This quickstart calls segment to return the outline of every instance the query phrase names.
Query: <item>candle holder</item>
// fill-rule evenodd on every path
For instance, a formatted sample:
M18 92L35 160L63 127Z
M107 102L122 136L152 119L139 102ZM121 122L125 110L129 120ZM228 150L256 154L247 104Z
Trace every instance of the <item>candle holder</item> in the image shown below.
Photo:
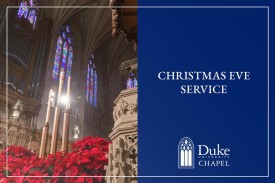
M57 147L58 133L59 123L60 107L61 109L60 103L60 99L62 91L64 76L64 72L61 72L60 76L59 85L57 105L56 104L55 112L53 128L51 144L50 154L54 154L56 151Z
M51 89L49 93L49 96L47 106L47 110L45 124L43 128L42 136L41 141L41 145L39 155L40 158L44 158L45 156L45 152L46 150L48 137L49 125L50 112L52 104L54 100L54 91Z

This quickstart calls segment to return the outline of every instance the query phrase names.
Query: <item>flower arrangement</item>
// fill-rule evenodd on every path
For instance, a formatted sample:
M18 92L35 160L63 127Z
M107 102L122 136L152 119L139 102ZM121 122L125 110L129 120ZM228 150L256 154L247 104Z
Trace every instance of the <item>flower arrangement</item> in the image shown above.
M0 183L35 183L39 182L52 183L59 183L63 182L74 183L79 183L88 182L86 183L102 182L102 179L105 173L104 166L108 164L108 160L105 155L108 151L108 147L109 143L106 139L97 137L95 138L89 136L73 143L71 152L58 152L55 154L51 154L46 158L40 158L34 153L29 150L19 146L11 146L0 153ZM12 176L21 176L19 177L7 177L7 175ZM6 161L8 161L8 166L6 166ZM6 155L8 155L8 159L6 159ZM35 176L33 177L25 177L27 176ZM95 176L93 177L87 177L89 176Z

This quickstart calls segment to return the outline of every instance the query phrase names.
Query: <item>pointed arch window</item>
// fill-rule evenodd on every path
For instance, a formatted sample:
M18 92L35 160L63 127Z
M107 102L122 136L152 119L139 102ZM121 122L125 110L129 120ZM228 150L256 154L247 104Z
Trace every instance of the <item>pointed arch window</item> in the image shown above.
M17 13L17 17L18 19L22 19L23 18L28 20L33 26L33 28L35 27L38 14L38 9L34 7L38 5L38 4L37 0L21 0L19 4L19 8Z
M194 145L193 141L189 138L187 137L183 137L185 138L182 138L178 146L178 168L183 169L190 169L194 168Z
M90 105L94 106L95 108L97 105L97 82L98 78L96 68L94 62L94 57L92 54L92 56L88 63L87 69L86 86L86 101L90 103Z
M126 84L127 88L128 89L137 88L138 84L137 78L136 78L132 72L131 71L128 75Z
M54 78L52 79L58 80L59 76L61 72L65 72L64 73L66 77L66 82L69 76L71 76L71 72L73 57L73 43L71 34L71 30L69 25L67 25L62 27L61 28L58 34L59 35L57 41L55 57L52 76Z

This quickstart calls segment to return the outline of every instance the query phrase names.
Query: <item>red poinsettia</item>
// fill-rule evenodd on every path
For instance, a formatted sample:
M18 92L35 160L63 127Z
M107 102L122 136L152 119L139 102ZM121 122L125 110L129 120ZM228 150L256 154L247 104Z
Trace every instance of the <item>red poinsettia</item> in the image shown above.
M92 183L95 182L101 182L105 173L104 166L108 164L108 160L106 156L108 149L109 142L103 138L95 138L88 136L76 142L72 145L72 151L67 153L65 152L58 152L54 154L50 154L46 159L40 158L34 153L29 150L22 147L11 146L0 153L0 183L10 182L30 183L35 182L49 182L53 183L60 182L82 182ZM69 176L71 177L59 177L47 178L42 176ZM73 177L71 176L95 176L97 177ZM7 175L14 176L23 176L21 177L7 177ZM8 166L6 163L6 156L8 159ZM24 176L38 176L36 177L26 177Z

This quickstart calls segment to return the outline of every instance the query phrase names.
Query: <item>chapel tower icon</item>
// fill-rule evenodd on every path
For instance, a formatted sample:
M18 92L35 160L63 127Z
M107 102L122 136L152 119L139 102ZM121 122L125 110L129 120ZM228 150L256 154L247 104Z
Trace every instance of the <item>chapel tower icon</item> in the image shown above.
M193 169L194 167L194 144L190 138L189 137L185 137L181 139L178 146L178 168L183 169Z

